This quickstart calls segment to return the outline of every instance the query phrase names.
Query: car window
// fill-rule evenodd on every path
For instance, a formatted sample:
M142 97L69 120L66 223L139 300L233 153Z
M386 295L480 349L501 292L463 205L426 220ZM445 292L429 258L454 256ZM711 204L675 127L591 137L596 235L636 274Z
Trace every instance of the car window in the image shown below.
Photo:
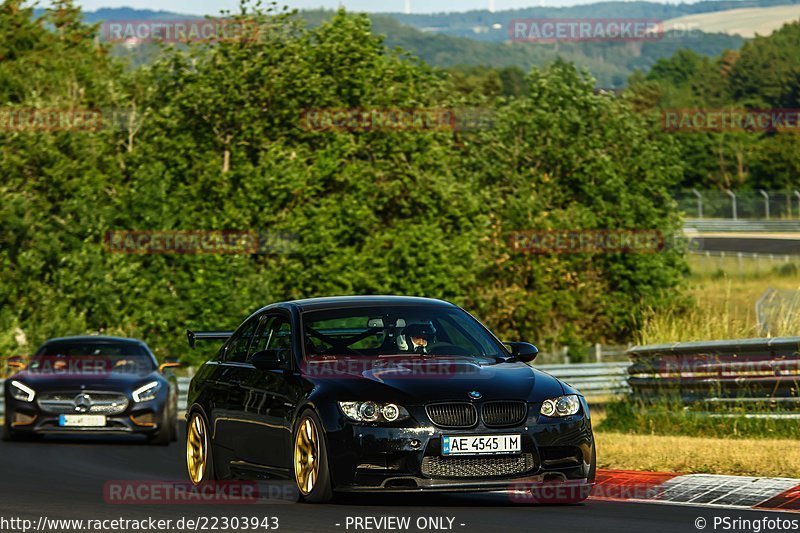
M248 354L248 349L258 322L258 318L253 318L246 323L231 339L226 350L225 360L229 362L245 362Z
M305 353L310 357L331 355L358 356L379 356L411 353L432 355L494 358L505 354L502 347L477 321L461 309L447 307L388 306L384 307L364 307L311 311L303 314L303 333Z
M249 351L248 362L255 353L268 349L278 350L285 364L285 368L289 368L291 357L291 324L288 318L281 316L269 316L261 320L254 340Z

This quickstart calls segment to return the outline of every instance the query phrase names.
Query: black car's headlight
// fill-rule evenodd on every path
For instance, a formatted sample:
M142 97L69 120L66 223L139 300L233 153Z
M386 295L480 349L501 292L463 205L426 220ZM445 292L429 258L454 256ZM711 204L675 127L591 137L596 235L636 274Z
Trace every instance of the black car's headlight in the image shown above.
M362 402L338 402L341 410L348 419L355 422L376 423L394 422L400 420L406 419L410 416L406 409L396 404L388 403L379 403L368 401Z
M157 394L161 387L160 383L156 381L153 381L142 386L136 389L132 392L132 396L135 402L139 403L153 400L156 398Z
M12 397L17 400L27 402L32 402L35 396L35 392L33 389L18 381L15 380L10 382L10 392Z
M580 411L581 405L580 398L576 395L568 395L545 400L542 405L540 410L540 414L550 417L562 417L574 415Z

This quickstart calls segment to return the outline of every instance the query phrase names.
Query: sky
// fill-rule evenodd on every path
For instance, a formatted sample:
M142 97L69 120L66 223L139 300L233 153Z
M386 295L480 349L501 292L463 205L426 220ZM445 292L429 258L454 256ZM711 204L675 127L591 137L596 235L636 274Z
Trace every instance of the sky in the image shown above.
M375 12L403 12L407 1L411 3L411 13L422 13L460 11L487 9L492 1L496 10L501 10L540 6L562 6L596 2L601 0L282 0L278 0L278 4L285 4L292 8L304 9L321 7L332 9L342 5L349 10ZM224 9L238 11L239 0L77 0L84 10L92 11L105 7L126 7L169 11L188 14L215 14Z

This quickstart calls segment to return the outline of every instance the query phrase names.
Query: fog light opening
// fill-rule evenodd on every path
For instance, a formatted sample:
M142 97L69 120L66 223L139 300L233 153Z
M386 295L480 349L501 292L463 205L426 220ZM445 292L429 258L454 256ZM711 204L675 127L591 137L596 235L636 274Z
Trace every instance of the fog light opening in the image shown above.
M11 425L13 427L30 425L34 423L37 417L36 415L27 415L23 413L15 413Z
M136 425L142 427L155 427L156 425L153 413L147 413L140 415L131 415L130 420Z

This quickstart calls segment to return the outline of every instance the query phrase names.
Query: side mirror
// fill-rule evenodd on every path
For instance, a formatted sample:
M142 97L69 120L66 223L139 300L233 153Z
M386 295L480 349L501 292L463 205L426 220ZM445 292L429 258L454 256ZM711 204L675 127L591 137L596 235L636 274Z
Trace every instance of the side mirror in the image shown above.
M255 353L251 358L251 362L258 370L275 370L280 368L285 363L283 355L284 350L274 349L267 349Z
M185 363L180 362L178 358L172 357L167 357L161 365L159 365L159 372L163 372L166 368L178 368L186 366Z
M27 368L27 364L25 360L25 357L21 356L13 356L8 358L6 365L8 368L14 371L21 371Z
M519 361L526 363L532 362L536 357L539 352L538 348L531 343L523 342L506 342L505 344L509 347L512 354Z

